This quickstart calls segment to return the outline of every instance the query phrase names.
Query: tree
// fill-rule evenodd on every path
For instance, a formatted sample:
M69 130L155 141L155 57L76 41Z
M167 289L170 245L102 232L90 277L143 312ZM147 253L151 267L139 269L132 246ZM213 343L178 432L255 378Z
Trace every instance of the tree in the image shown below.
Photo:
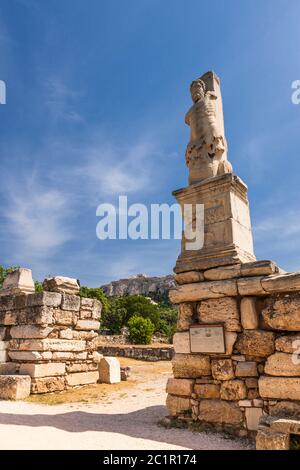
M14 266L6 268L4 266L0 265L0 288L2 288L5 277L6 279L7 274L13 271L19 267L15 266Z
M128 322L129 338L130 342L136 344L151 344L152 336L154 332L154 326L149 318L144 318L137 315L133 315Z

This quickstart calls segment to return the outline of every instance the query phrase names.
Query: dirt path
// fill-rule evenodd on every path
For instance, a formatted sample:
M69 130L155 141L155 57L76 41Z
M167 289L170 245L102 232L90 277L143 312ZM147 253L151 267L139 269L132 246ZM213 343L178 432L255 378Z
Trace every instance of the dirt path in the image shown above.
M166 415L164 387L167 379L171 374L170 362L148 363L126 359L123 364L132 365L132 376L129 381L116 385L96 385L57 394L31 397L28 402L16 402L0 401L0 449L106 449L113 450L144 449L148 450L163 449L244 449L246 445L241 441L228 440L216 435L192 432L180 429L164 429L156 423Z

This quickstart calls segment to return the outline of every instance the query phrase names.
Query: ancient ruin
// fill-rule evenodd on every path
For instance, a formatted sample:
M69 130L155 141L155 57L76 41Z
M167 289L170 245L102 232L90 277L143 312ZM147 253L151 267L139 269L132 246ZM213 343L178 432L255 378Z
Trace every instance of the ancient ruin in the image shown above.
M167 384L167 405L170 415L178 419L191 420L215 429L232 431L241 436L257 433L257 449L289 449L289 435L299 433L300 405L300 361L298 357L300 342L300 273L285 273L272 261L256 261L253 250L252 236L246 184L233 174L227 159L227 147L224 133L222 103L219 78L212 72L208 72L190 85L194 104L186 116L186 122L191 128L191 139L187 148L186 157L189 170L189 186L173 193L179 203L204 204L204 222L205 228L204 247L196 251L186 249L186 241L183 236L181 253L177 260L175 268L177 287L170 291L170 300L179 307L177 330L174 339L175 357L173 361L173 377Z

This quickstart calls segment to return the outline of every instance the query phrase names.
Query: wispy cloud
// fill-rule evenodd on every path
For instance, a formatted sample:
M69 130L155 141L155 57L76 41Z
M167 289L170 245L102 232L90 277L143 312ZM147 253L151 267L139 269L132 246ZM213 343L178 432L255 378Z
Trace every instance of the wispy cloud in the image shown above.
M81 114L76 110L76 101L81 97L81 93L76 91L66 84L66 83L62 78L58 77L52 76L45 82L46 105L50 111L52 116L56 120L61 120L73 122L82 122L83 118Z

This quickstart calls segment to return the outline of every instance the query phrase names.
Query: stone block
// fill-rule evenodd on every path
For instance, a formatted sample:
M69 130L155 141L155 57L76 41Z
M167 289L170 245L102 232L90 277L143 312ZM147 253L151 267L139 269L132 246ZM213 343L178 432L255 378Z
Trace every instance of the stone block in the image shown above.
M262 314L265 324L269 327L276 330L300 331L300 295L285 295L287 296L270 298L267 299L265 308L262 310Z
M259 318L257 309L256 304L256 298L254 297L246 297L242 298L240 306L241 318L242 328L251 330L253 329L257 329L259 325Z
M7 351L8 350L0 350L0 363L2 362L6 362L8 358Z
M178 332L174 334L173 339L173 344L175 352L176 353L184 353L188 354L191 352L190 347L190 337L189 332Z
M90 372L86 372L72 373L67 375L66 378L66 382L68 386L73 386L90 384L97 383L97 382L99 378L99 372L97 371L88 371Z
M5 311L1 311L0 314L0 324L4 326L10 326L16 324L17 320L17 316L15 312ZM1 300L1 296L0 298Z
M240 263L235 265L227 266L223 266L216 268L214 268L204 271L204 276L205 280L212 280L210 281L221 280L231 279L235 278L240 277L241 273L241 267Z
M79 312L80 308L80 297L75 295L66 294L62 294L62 302L61 306L62 310L72 311L77 312Z
M36 306L34 307L28 307L24 310L18 311L17 321L18 325L40 325L44 327L53 324L53 307L43 306Z
M276 353L268 357L265 366L264 370L266 374L274 376L300 376L300 361L295 362L295 359L292 354L284 353L280 352L276 352Z
M256 261L242 264L241 269L241 276L245 277L256 276L265 276L273 274L279 271L278 267L277 266L273 261L267 260L259 260L261 261Z
M213 281L187 284L177 287L177 289L171 290L169 292L169 297L171 302L175 304L183 302L193 302L213 298L219 298L237 295L237 285L236 280Z
M189 398L176 396L172 395L169 394L167 397L166 404L168 411L171 416L176 416L181 414L191 409L191 403Z
M279 420L272 421L270 427L271 431L282 432L291 434L300 435L300 421L298 420L286 419L277 419Z
M300 400L300 377L275 377L261 376L258 381L259 387L259 393L262 398L280 399L287 400Z
M243 278L239 278L237 282L237 286L239 295L242 296L248 296L265 295L267 294L265 290L263 289L262 285L262 281L263 277L247 277Z
M299 334L295 334L285 335L280 337L276 339L275 344L275 349L278 351L291 354L295 352L300 346L300 332Z
M50 393L52 392L63 391L65 388L65 377L63 376L55 376L53 377L33 378L31 381L31 393L34 394Z
M48 338L44 339L38 340L33 339L29 340L12 340L9 347L13 350L28 351L73 351L71 352L80 351L84 351L86 348L86 342L82 340L73 340L53 339Z
M48 351L42 352L44 351L14 351L10 350L9 352L9 356L11 360L16 361L41 361L48 360L48 361L52 359L52 352Z
M6 335L6 330L8 330L4 327L0 327L0 341L3 341L4 340Z
M98 331L100 327L100 322L93 320L78 320L75 327L78 330L85 330L90 331L88 330Z
M32 278L32 270L25 268L18 268L13 271L7 274L3 282L3 286L0 290L0 296L5 295L13 295L26 294L34 292L35 290L34 282Z
M0 375L0 399L5 400L21 400L25 399L30 395L31 379L29 376L25 375L26 376L18 375Z
M259 429L256 438L256 450L289 450L290 442L289 435L284 433L269 432L269 430L265 430Z
M204 280L204 276L202 271L186 271L188 272L183 272L176 275L175 278L175 282L180 285L193 283L200 282Z
M57 277L46 278L43 283L43 287L45 291L58 292L58 293L75 294L75 295L79 294L80 288L79 284L77 280L73 278L64 277L60 276L55 276Z
M257 363L253 361L247 361L243 362L238 362L236 366L235 373L236 377L257 377L258 375L257 367Z
M244 400L239 400L238 404L239 406L239 407L243 408L250 407L252 406L252 402L251 400L243 399Z
M73 333L72 329L68 328L62 330L60 330L59 335L60 339L65 339L72 340L73 338Z
M65 373L65 363L56 363L36 364L31 364L25 363L20 365L20 374L27 375L29 375L34 378L39 377L46 377L51 376L64 375Z
M190 397L193 391L193 388L194 380L184 379L169 378L167 382L166 391L168 393L173 395Z
M210 358L204 355L176 354L172 362L173 369L173 373L175 378L197 378L202 376L211 375Z
M236 299L231 297L225 297L218 299L213 299L205 300L200 303L198 307L198 317L200 322L211 323L224 322L226 331L241 331L241 326L239 320L239 314Z
M193 322L194 307L192 303L181 303L179 306L178 311L177 326L177 330L182 331L188 330L190 326Z
M246 330L240 334L236 344L235 348L240 354L256 357L264 357L268 356L273 353L275 348L274 339L274 333L266 331L254 330Z
M293 273L277 274L264 278L262 281L262 286L264 290L268 293L292 292L300 290L300 272Z
M230 355L232 354L233 348L237 339L237 332L225 331L225 355Z
M27 295L27 306L30 307L42 306L51 307L59 307L61 304L61 298L62 300L61 294L52 292L38 292L40 293L35 293Z
M111 384L115 383L119 383L121 379L120 374L120 363L118 359L114 357L103 357L99 363L99 379L100 383L107 383Z
M211 399L215 399L220 398L220 385L218 384L214 384L206 383L208 384L203 383L205 384L196 384L194 387L194 392L197 396L199 398L204 399L202 398Z
M7 341L0 341L0 351L2 351L7 350L9 342Z
M284 417L288 417L300 420L300 402L284 401L284 400L277 403L273 404L273 406L269 406L269 414L272 416Z
M12 338L23 339L41 339L45 338L50 334L53 329L52 327L45 327L30 325L23 325L21 326L15 326L10 329L10 334Z
M71 326L73 323L74 314L72 311L68 310L56 309L53 314L55 324L66 326Z
M213 378L216 380L228 380L233 379L235 375L234 374L233 364L231 359L215 359L211 361L211 366Z
M199 414L199 420L202 421L214 424L241 426L243 419L243 414L239 407L236 403L231 403L227 401L217 400L204 400L206 399L200 401Z
M257 408L253 407L251 408L246 408L245 413L247 428L250 431L257 431L258 429L259 421L263 413L262 408Z
M247 390L245 384L243 380L236 379L234 380L223 381L221 384L221 388L220 393L221 399L230 401L241 400L245 399L247 396Z
M18 368L16 363L10 362L0 362L0 375L16 375L17 373Z

